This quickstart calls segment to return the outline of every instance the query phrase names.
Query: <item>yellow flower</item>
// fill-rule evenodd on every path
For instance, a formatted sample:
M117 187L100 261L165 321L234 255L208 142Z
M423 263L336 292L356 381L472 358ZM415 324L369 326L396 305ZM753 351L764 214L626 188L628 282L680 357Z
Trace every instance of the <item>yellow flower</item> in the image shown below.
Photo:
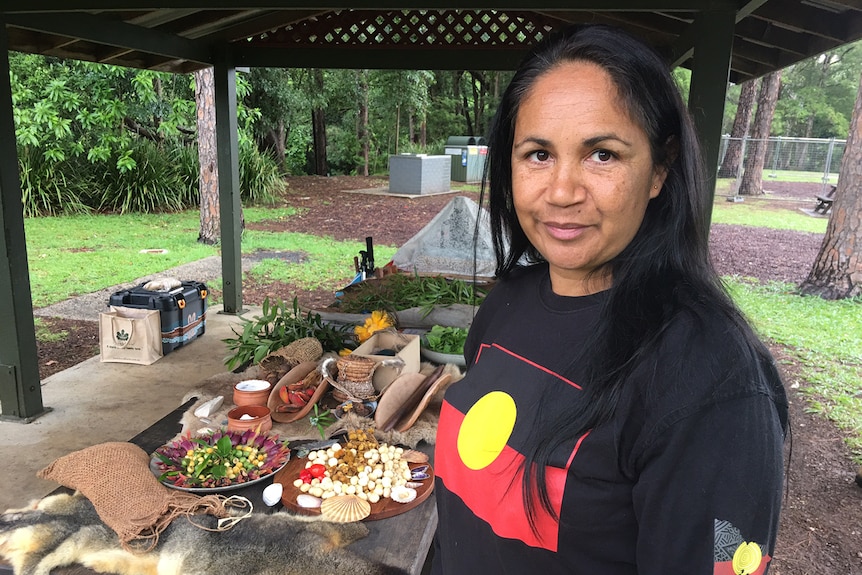
M372 334L378 331L386 329L394 326L392 319L386 311L376 310L365 320L364 325L355 327L354 331L360 344L370 338Z

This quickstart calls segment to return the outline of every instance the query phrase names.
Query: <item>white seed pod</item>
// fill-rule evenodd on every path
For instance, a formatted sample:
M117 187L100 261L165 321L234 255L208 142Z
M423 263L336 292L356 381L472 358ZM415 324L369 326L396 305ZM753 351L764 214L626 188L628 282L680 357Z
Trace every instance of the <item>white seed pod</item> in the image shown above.
M344 494L353 495L355 495L356 491L356 487L353 485L347 485L343 490Z
M389 478L391 479L395 475L393 471L390 469L388 469L384 471L383 476L385 478Z
M376 492L372 492L368 494L367 499L372 504L376 503L380 501L380 494L379 496Z
M312 486L316 486L320 484L320 479L315 477L315 478L312 479L310 483Z
M294 486L298 488L304 483L301 479L296 479L293 483Z
M305 493L309 493L308 492L311 487L311 485L307 483L303 483L299 488L301 492Z
M326 463L330 468L334 468L338 466L339 462L339 460L335 457L330 457Z
M380 482L382 486L386 489L392 486L392 481L390 477L388 477L384 476L381 480Z
M383 491L382 496L387 498L390 497L391 491L392 490L388 487L384 487Z
M368 486L369 482L367 475L363 475L358 478L358 485L364 487Z
M308 494L320 498L323 494L323 489L317 486L314 486L309 489Z
M342 448L342 446L338 443L336 442L330 446L330 449L334 452L340 451Z

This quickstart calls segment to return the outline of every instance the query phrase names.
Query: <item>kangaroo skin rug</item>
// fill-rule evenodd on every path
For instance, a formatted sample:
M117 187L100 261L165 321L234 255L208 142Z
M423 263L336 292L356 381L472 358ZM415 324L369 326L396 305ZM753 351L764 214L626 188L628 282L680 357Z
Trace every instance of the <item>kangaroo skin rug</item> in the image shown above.
M125 575L305 575L312 573L343 575L392 575L405 573L399 569L367 560L344 547L368 534L367 527L361 523L338 524L323 521L317 516L298 516L283 512L249 515L226 530L217 530L218 517L206 515L176 517L160 535L154 548L145 552L125 549L114 531L103 523L91 502L80 493L51 495L35 502L31 507L7 511L0 515L0 556L12 566L16 575L48 575L53 568L75 564L80 564L98 572Z

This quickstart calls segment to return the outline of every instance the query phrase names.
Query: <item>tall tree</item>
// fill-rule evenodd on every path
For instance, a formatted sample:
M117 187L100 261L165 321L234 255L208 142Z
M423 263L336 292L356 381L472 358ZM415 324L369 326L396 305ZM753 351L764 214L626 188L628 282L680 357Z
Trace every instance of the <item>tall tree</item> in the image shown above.
M360 144L360 149L361 161L357 168L357 174L365 176L369 176L369 154L370 148L369 139L369 117L368 113L369 101L369 93L368 70L357 70L356 74L357 78L357 87L359 108L357 118L357 138Z
M754 79L741 84L741 90L727 148L718 174L718 178L733 178L737 177L742 158L743 142L748 133L752 111L757 89L757 83Z
M195 98L197 109L198 152L199 160L200 218L199 242L211 245L216 244L220 238L220 215L216 135L216 124L214 78L213 67L207 67L195 72Z
M744 170L737 194L742 195L759 195L763 193L762 184L762 171L766 155L768 140L775 109L779 94L781 71L780 69L765 76L761 81L749 152L744 160Z
M312 110L312 124L314 163L314 173L317 175L328 175L327 149L326 124L326 108L323 101L317 100L314 104ZM320 69L314 69L312 75L312 84L316 94L325 95L324 71Z
M800 286L802 293L819 296L825 299L841 299L862 295L862 75L860 80L845 149L841 164L831 215L819 253L807 278Z

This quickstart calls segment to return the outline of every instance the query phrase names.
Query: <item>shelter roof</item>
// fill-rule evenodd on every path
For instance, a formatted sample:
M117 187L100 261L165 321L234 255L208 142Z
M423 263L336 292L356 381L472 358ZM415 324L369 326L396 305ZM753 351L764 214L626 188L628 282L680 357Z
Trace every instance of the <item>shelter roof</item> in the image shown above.
M2 9L11 50L161 71L190 72L213 63L216 55L228 50L236 66L306 67L310 68L513 69L527 47L549 32L573 23L594 22L615 24L632 32L654 46L674 64L692 68L697 15L708 18L711 11L734 11L736 20L730 78L734 83L751 79L862 38L862 0L606 0L599 2L560 0L473 0L456 7L430 7L428 2L381 0L330 1L323 7L297 1L177 0L161 3L132 0L4 0Z

